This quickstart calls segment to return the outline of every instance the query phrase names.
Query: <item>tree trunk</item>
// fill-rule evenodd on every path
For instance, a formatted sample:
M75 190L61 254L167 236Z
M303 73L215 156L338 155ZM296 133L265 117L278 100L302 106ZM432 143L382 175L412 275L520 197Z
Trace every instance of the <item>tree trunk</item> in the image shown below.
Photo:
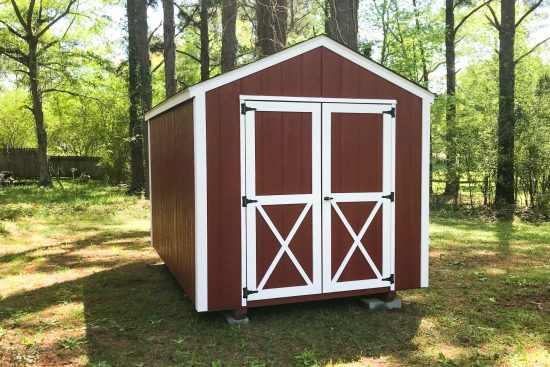
M163 49L164 59L165 83L166 99L177 93L176 68L176 57L175 34L174 4L174 0L163 0Z
M47 140L47 134L45 128L41 89L40 90L37 57L37 41L33 39L28 41L29 49L29 60L28 65L30 81L30 88L32 99L32 111L34 116L38 148L37 148L39 168L39 186L52 186L52 181L49 172L47 149L48 145Z
M256 4L257 32L257 45L262 56L271 55L285 47L286 43L288 24L288 13L287 0L257 0Z
M515 63L514 59L515 27L515 0L501 0L501 22L499 32L499 102L498 129L498 144L496 188L495 201L499 210L499 217L503 219L511 219L513 215L515 203L514 196L514 146L515 124L515 105L514 101L515 87Z
M445 35L446 57L446 91L447 95L446 104L446 144L447 152L446 167L447 171L444 195L453 197L456 202L459 189L459 179L457 169L456 136L456 101L455 97L456 91L456 75L455 64L456 60L455 49L455 36L454 0L446 0L446 8L445 25L446 31Z
M421 40L418 44L420 54L422 70L421 84L428 89L429 86L429 74L427 65L426 54L424 46ZM418 34L421 30L420 19L420 13L418 7L417 0L412 0L413 7L414 11L415 21L415 28Z
M358 0L327 0L329 4L328 5L329 16L328 23L328 35L337 41L344 44L350 48L356 50L358 49L358 42L357 38L358 34Z
M146 188L144 157L148 157L144 152L144 146L143 142L148 140L144 136L144 115L151 107L152 101L151 78L149 51L149 45L147 25L147 0L127 1L128 33L129 81L130 115L130 123L129 130L131 141L130 151L131 155L131 171L132 181L130 187L130 192L135 193L140 193Z
M234 69L236 65L237 48L238 46L236 34L237 4L236 0L222 0L222 41L221 64L222 72L226 72Z
M201 81L207 80L210 75L209 35L208 30L208 22L209 18L208 13L209 4L208 0L201 0L200 19L200 51L201 73Z

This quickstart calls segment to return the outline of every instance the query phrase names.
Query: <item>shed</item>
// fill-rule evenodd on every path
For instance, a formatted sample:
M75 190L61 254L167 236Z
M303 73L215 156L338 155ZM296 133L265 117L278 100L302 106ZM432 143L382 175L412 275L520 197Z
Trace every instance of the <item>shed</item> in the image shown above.
M152 224L151 229L152 244L199 312L230 310L241 317L250 307L372 294L391 296L397 291L428 286L428 246L430 107L435 95L420 86L325 36L318 36L252 63L185 89L152 109L145 117L148 122Z

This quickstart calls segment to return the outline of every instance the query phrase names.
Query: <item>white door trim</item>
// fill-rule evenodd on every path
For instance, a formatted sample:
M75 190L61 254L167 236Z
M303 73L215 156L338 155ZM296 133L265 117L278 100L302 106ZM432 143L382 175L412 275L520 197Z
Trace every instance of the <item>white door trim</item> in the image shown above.
M243 264L246 264L246 270L243 270L243 287L259 293L249 294L247 299L243 298L242 306L246 306L247 301L322 293L321 254L321 190L321 105L314 103L270 101L256 101L241 99L241 103L245 103L247 108L256 109L245 113L241 118L241 163L244 168L241 172L241 192L243 196L258 201L242 208L241 214L244 224L242 230L243 248ZM307 112L312 114L312 183L311 194L281 195L256 195L255 150L255 111L286 112ZM257 279L256 258L256 219L258 214L262 217L277 239L281 246L266 273L261 279ZM310 211L312 215L312 262L313 266L312 279L309 278L289 248L289 244L305 217ZM307 284L300 286L267 289L263 289L272 272L284 254L288 255ZM267 205L284 205L286 204L304 204L304 208L286 239L282 237L263 208Z
M395 159L394 146L395 119L385 112L390 110L395 105L362 105L327 103L323 105L322 120L322 156L322 173L323 197L328 199L323 201L323 253L327 254L323 258L323 293L361 289L389 287L394 290L394 284L389 281L382 279L394 274L394 240L393 229L394 203L381 197L395 191L394 186ZM332 113L356 113L383 114L383 149L382 192L356 193L331 193L331 119ZM350 249L334 277L332 277L331 238L331 220L341 220L353 239ZM377 269L360 240L379 209L381 209L383 225L382 230L382 269ZM349 259L357 248L361 251L376 275L377 279L340 282L338 280ZM375 206L358 235L355 233L338 207L338 202L360 202L363 201L376 202ZM337 215L332 215L333 208Z

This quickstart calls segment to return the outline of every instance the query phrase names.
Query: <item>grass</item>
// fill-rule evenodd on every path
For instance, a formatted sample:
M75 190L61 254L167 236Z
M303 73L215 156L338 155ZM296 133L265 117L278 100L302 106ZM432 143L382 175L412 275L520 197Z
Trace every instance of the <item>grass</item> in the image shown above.
M65 190L24 187L0 189L0 366L7 366L251 366L391 366L395 365L456 366L550 366L550 224L501 223L474 217L460 217L452 212L434 212L431 222L431 283L429 289L401 292L405 306L399 311L369 313L360 308L354 299L260 308L248 311L252 323L245 327L228 326L220 314L198 314L148 243L148 201L124 195L122 191L97 184L77 184L66 182Z

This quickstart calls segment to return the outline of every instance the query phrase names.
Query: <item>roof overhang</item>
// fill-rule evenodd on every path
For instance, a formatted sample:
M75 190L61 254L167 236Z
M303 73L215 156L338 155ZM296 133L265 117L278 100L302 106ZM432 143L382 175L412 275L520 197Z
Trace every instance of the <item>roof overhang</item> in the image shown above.
M320 47L324 47L332 51L363 68L399 86L405 90L423 99L427 99L431 102L435 99L435 94L403 77L387 68L371 60L324 35L320 35L309 40L302 42L259 60L238 68L234 70L189 87L185 89L168 99L162 102L145 114L145 120L149 120L158 115L198 95L265 69L312 50Z

